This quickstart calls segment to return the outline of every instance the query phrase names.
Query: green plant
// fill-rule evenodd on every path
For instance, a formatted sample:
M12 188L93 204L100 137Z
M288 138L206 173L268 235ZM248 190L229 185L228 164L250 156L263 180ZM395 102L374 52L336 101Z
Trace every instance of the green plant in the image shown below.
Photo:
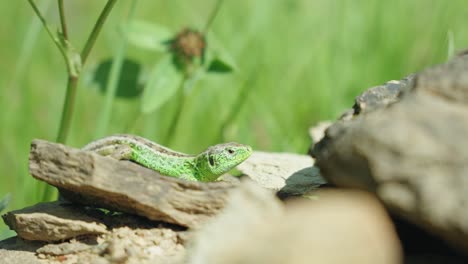
M58 48L64 59L68 75L68 78L65 99L59 129L56 140L59 143L65 143L68 135L71 122L73 115L77 86L81 71L93 47L105 21L116 2L116 0L108 0L93 28L80 54L69 41L69 35L66 20L65 10L63 0L57 0L60 17L61 30L54 32L48 24L45 18L40 11L33 0L28 0L34 11L41 21L48 34ZM44 185L43 200L47 200L52 198L53 192L52 186Z
M133 64L138 64L129 59L125 59L123 50L119 47L111 64L106 60L100 63L95 79L100 81L100 86L105 88L101 89L106 95L106 103L99 119L96 138L104 136L109 122L112 102L118 90L123 97L141 96L140 114L147 115L157 110L172 98L177 97L173 102L177 106L162 143L170 144L184 108L186 99L197 82L203 79L206 74L231 73L235 68L232 57L213 40L207 48L207 38L208 32L223 2L222 0L218 0L215 5L206 23L203 32L186 27L177 33L173 33L167 27L145 21L129 19L121 25L121 44L126 46L127 42L138 48L150 53L161 53L162 55L151 68L149 76L144 85L142 94L133 91L138 87L137 81L141 72L137 70L120 71L124 67L131 70ZM118 81L132 80L135 82L121 85Z

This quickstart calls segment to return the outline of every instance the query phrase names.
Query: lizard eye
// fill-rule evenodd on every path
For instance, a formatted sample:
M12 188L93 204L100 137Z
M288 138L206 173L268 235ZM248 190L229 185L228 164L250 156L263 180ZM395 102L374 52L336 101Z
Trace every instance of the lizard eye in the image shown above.
M235 151L231 149L227 149L227 150L229 154L233 154L234 152Z
M209 164L212 166L216 165L215 164L213 157L213 156L210 155L208 159L209 160Z

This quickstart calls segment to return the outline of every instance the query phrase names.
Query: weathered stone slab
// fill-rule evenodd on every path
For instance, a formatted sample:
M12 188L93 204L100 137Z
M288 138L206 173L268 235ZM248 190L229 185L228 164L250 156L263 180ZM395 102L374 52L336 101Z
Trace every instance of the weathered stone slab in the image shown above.
M202 183L180 180L176 178L163 176L153 171L128 161L118 161L111 158L53 143L42 140L33 140L31 147L29 169L32 176L59 188L64 197L74 202L140 215L153 220L157 220L189 227L198 227L223 208L228 192L237 186L235 182L224 182Z
M320 175L319 170L313 166L314 161L310 156L291 153L273 153L254 151L250 158L239 165L238 169L264 188L280 191L284 195L301 195L313 190L326 183L324 179Z
M101 235L95 236L78 237L65 242L56 242L50 243L24 240L18 237L14 237L6 240L0 241L0 264L27 263L49 263L53 264L60 263L70 264L77 263L140 263L144 264L157 263L170 263L174 264L179 263L184 256L185 252L184 241L179 235L187 232L181 232L163 227L147 227L140 225L137 219L133 217L134 223L130 226L114 227L106 233Z
M17 237L13 237L0 241L0 264L13 264L17 263L26 264L38 264L43 263L36 257L35 252L36 249L44 245L44 242L33 241L29 241L23 240Z
M43 203L39 204L19 210L9 212L2 216L6 224L22 238L28 240L51 241L57 241L71 238L83 235L91 235L102 234L107 232L106 226L100 223L98 219L91 217L75 206L71 205L62 205L57 201L52 203Z

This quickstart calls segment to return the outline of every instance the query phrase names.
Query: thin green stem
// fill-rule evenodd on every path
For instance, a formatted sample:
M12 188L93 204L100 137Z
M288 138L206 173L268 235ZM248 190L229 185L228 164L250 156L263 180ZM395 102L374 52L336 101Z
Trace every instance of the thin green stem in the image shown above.
M233 105L230 109L230 111L222 123L222 124L219 131L219 140L221 141L225 141L224 137L226 128L234 121L238 114L244 106L246 102L252 87L254 87L253 83L254 83L256 79L255 74L254 72L246 81L242 86L238 95Z
M454 51L454 35L452 30L449 30L447 33L447 60L451 60L449 59L453 58L455 52Z
M117 89L127 49L127 42L126 38L122 37L120 38L119 45L114 55L113 61L110 69L110 73L107 82L105 99L96 126L96 130L95 137L98 138L104 136L111 118L112 111L112 107ZM127 21L132 21L136 8L137 0L133 0L131 4L129 12L127 17Z
M65 143L67 139L68 133L70 126L70 122L73 112L75 99L78 80L78 77L70 75L68 79L67 86L66 96L63 109L62 116L60 124L59 132L56 141L59 143ZM55 188L49 185L46 185L43 192L42 197L42 201L52 200L55 195Z
M118 0L108 0L108 1L106 5L102 11L91 33L88 38L84 47L81 53L81 61L83 65L84 65L93 46L100 32L105 21L116 2Z
M60 18L62 30L62 32L64 39L68 40L68 34L66 22L64 10L63 0L58 0L58 3Z
M98 120L97 118L95 137L98 138L104 136L108 126L112 112L112 107L118 85L121 74L121 70L123 66L124 61L127 48L127 44L125 40L122 40L114 56L110 70L109 76L107 81L106 90L105 88L106 93L100 114Z
M62 36L58 36L53 34L40 10L38 9L33 0L28 0L34 11L39 18L47 32L59 49L65 60L68 73L68 78L67 87L59 130L56 141L59 143L65 143L67 138L73 114L78 81L81 68L84 64L100 32L105 21L116 2L116 0L109 0L100 15L90 35L87 40L80 57L74 50L68 41L68 33L66 24L63 0L58 0L59 10L62 29ZM47 200L50 199L53 189L49 186L45 188L43 195L43 200Z
M78 80L79 78L79 72L72 74L69 71L69 76L67 86L66 96L62 112L62 116L60 124L59 132L57 138L57 143L65 143L67 138L72 119L75 100ZM81 56L81 64L84 65L85 61L91 50L108 15L117 0L109 0L104 8L93 29L86 43ZM68 61L72 61L69 58Z
M69 78L73 78L75 81L69 81L67 91L67 97L66 101L69 101L68 94L69 90L73 90L74 85L76 88L76 76L71 74L76 71L73 70L72 60L69 57L69 55L63 42L54 34L53 34L40 10L38 9L33 0L28 0L31 6L43 25L43 26L60 51L65 61L67 67L67 71L69 75ZM44 185L44 188L42 194L42 201L50 200L54 193L54 188L48 185ZM58 142L64 142L66 137L66 133L67 129L63 129L64 122L62 121L61 126L58 137ZM62 120L66 114L66 116L70 115L63 113ZM64 109L68 109L65 106Z
M70 72L70 68L68 64L68 58L67 53L64 47L61 43L59 39L53 34L46 21L44 17L40 11L35 4L33 0L28 0L28 1L32 7L38 17L42 23L48 34L54 42L59 49L63 56L66 62L67 62L68 72Z
M65 143L67 139L68 133L70 126L70 122L73 112L76 93L78 80L78 76L69 75L67 86L66 96L63 108L59 131L56 141L59 143ZM49 185L46 185L43 191L42 197L42 201L46 201L51 200L56 196L55 188Z
M24 79L24 74L31 59L35 46L37 42L38 36L42 26L42 24L37 22L34 16L29 23L28 29L21 45L19 58L16 61L15 70L11 79L8 90L19 94L16 96L23 96L28 93L26 93L21 89L17 89L20 81ZM50 0L41 2L42 5L41 8L43 10L47 13L50 8L52 2L53 1Z
M165 142L167 145L171 145L173 139L176 131L177 126L179 122L185 102L185 97L184 87L187 80L187 76L184 76L178 88L179 94L179 100L176 111L172 119L167 133Z
M78 76L69 76L68 80L65 100L63 108L59 131L57 138L57 143L65 143L67 138L73 112L76 94L78 80Z
M54 36L49 28L45 19L40 11L35 4L33 0L28 0L28 1L32 7L38 17L42 23L47 32L52 39L55 40L55 36Z
M211 12L208 20L206 24L203 32L206 34L211 26L215 18L218 13L221 6L224 1L225 0L218 0L215 6Z

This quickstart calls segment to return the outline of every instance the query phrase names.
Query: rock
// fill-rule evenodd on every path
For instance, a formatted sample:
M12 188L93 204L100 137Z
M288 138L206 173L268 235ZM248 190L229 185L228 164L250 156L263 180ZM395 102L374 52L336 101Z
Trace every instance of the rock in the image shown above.
M27 264L37 264L44 263L39 260L35 254L35 250L40 247L44 245L44 242L30 241L25 241L16 237L13 237L0 241L0 264L12 264L16 263Z
M330 121L321 121L316 125L312 127L309 128L309 135L311 139L313 142L317 142L321 140L325 135L325 132L328 127L334 122Z
M399 100L400 93L405 90L412 86L414 77L414 75L411 75L399 81L393 80L388 82L382 85L370 88L362 94L355 98L355 103L352 110L354 110L353 115L357 115L361 113L365 113L373 111L377 109L385 107Z
M241 260L247 260L249 256L264 241L259 241L254 234L272 231L271 226L275 219L280 218L284 212L284 207L272 192L257 185L253 182L247 179L237 190L233 191L223 211L216 217L211 220L205 227L195 233L193 239L188 245L185 263L192 264L201 264L220 263L220 259L224 264L235 263L269 263L267 262L244 262Z
M179 263L185 253L184 240L190 240L191 235L186 232L168 228L161 225L154 226L148 225L148 220L144 221L137 217L121 215L109 215L103 217L101 224L108 223L108 227L109 231L104 234L91 236L81 236L62 243L57 242L51 243L23 240L18 237L8 239L0 242L0 263L118 263L122 262L129 263ZM181 234L185 239L180 238ZM125 226L120 226L123 222Z
M397 233L401 242L405 256L404 263L413 264L443 264L447 263L454 264L461 264L467 263L466 257L459 253L447 244L445 241L405 220L393 214L392 219L396 228Z
M82 235L89 235L102 234L107 232L106 226L100 223L98 219L89 216L79 209L74 206L68 205L62 205L58 202L52 203L42 203L23 209L9 212L3 216L4 222L22 238L28 240L51 241L55 241L67 239Z
M104 257L112 263L119 263L123 262L128 263L173 263L180 260L185 253L185 249L183 245L180 244L177 233L169 229L133 230L123 226L122 228L114 229L112 233L104 238L103 245L107 245L104 251L103 257Z
M326 183L320 174L317 168L313 167L313 160L309 156L290 153L271 153L254 151L251 157L237 167L240 171L248 176L261 186L265 188L280 191L284 195L302 195Z
M184 263L196 264L225 263L289 263L293 264L314 263L402 263L402 252L392 224L385 211L376 199L367 194L355 192L320 192L318 201L308 201L303 199L289 203L284 208L271 193L254 185L245 185L235 193L222 213L213 219L211 223L196 233L193 241L188 249L187 258Z
M384 208L374 196L363 192L351 191L329 191L319 190L316 199L312 201L300 200L293 201L286 206L286 212L274 237L269 241L275 241L277 249L292 247L284 258L282 262L272 258L273 263L323 263L402 263L403 253L392 222ZM268 252L268 248L264 248L264 253Z
M168 229L158 229L156 228L148 230L140 229L130 229L126 227L117 228L106 234L99 237L92 243L85 241L84 243L82 238L58 244L35 245L31 242L24 242L17 238L12 238L7 241L0 241L0 263L68 263L140 263L144 264L159 263L179 263L183 257L185 252L184 246L180 243L176 232Z
M413 91L419 94L422 93L432 96L437 99L446 100L453 104L460 104L465 107L468 103L468 54L466 54L455 58L446 64L430 68L419 74L418 74L415 82L416 84Z
M64 255L75 254L84 251L92 249L94 245L93 245L94 240L92 243L86 243L82 241L78 240L74 240L70 241L57 244L47 244L42 247L38 248L36 251L36 253L44 255L59 256Z
M416 75L413 80L400 87L399 100L391 99L389 105L387 99L377 103L360 103L361 110L356 112L352 119L338 121L327 130L325 138L315 145L312 152L323 176L336 186L361 188L374 192L392 212L436 235L447 241L454 247L468 255L468 136L468 56L461 56L446 64L434 67ZM371 111L363 111L362 106L374 105Z
M163 176L154 171L127 161L120 161L88 152L41 140L33 140L31 147L29 168L31 175L59 188L64 197L74 202L140 215L152 220L158 220L192 228L198 227L223 208L228 192L236 186L235 182L224 182L202 183L180 180L176 178Z

